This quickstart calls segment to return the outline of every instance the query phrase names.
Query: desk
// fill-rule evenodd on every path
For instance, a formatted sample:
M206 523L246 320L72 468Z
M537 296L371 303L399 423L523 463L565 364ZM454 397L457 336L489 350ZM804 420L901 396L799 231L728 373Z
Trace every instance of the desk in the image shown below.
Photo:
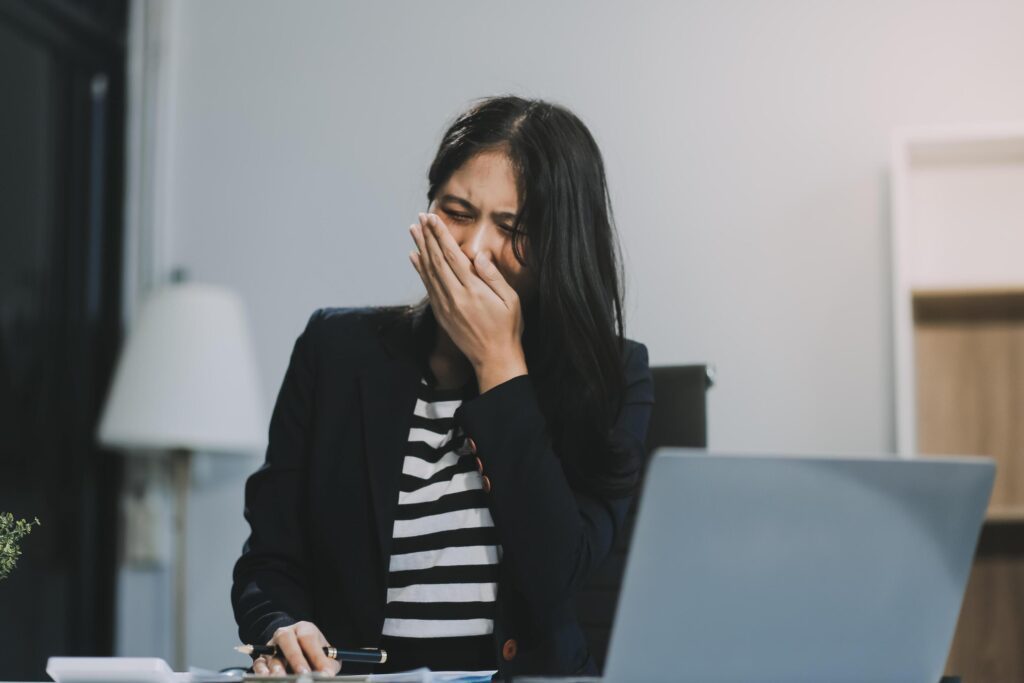
M530 676L528 677L516 677L512 683L632 683L627 681L614 681L608 680L598 677L538 677ZM938 683L964 683L960 676L944 676ZM758 683L755 681L747 681L746 683Z

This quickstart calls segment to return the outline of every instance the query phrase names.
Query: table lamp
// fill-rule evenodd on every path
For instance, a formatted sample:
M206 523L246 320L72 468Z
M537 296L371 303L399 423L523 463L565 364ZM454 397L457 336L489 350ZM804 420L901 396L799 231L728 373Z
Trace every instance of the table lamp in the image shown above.
M245 312L240 298L229 290L206 284L179 282L157 289L145 302L122 350L99 425L98 440L104 446L119 449L130 455L171 454L175 495L175 669L185 671L186 557L187 504L192 452L256 452L264 447L266 430L252 347Z

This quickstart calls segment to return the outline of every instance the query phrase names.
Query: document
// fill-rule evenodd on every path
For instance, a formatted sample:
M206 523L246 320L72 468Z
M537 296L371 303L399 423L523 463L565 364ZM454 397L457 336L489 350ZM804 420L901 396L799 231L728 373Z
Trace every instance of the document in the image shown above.
M248 683L319 683L330 681L341 683L351 682L382 683L489 683L496 671L432 671L426 667L405 672L331 676L319 674L311 674L276 676L257 676L248 674L243 678Z
M332 676L314 673L277 676L257 676L236 671L232 673L221 673L194 668L187 672L173 672L166 662L158 658L102 657L52 657L48 659L47 672L57 683L232 683L319 683L329 681L333 683L357 682L380 683L489 683L495 671L432 671L426 667L406 672Z

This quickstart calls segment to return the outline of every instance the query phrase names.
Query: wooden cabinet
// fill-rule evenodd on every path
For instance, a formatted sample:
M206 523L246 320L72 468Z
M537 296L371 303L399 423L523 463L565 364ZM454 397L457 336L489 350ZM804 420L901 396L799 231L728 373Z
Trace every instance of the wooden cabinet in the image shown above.
M948 454L991 456L998 463L995 485L946 670L971 683L1024 680L1024 126L994 125L967 128L905 131L894 136L892 165L893 239L893 289L897 430L900 453L906 456Z

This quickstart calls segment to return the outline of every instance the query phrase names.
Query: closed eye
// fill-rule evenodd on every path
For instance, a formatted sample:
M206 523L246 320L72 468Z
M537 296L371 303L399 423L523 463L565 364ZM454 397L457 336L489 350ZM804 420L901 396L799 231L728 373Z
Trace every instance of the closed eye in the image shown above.
M465 214L458 213L450 211L446 211L450 217L459 222L472 220L472 216ZM513 233L516 231L510 226L499 224L497 226L506 232Z

